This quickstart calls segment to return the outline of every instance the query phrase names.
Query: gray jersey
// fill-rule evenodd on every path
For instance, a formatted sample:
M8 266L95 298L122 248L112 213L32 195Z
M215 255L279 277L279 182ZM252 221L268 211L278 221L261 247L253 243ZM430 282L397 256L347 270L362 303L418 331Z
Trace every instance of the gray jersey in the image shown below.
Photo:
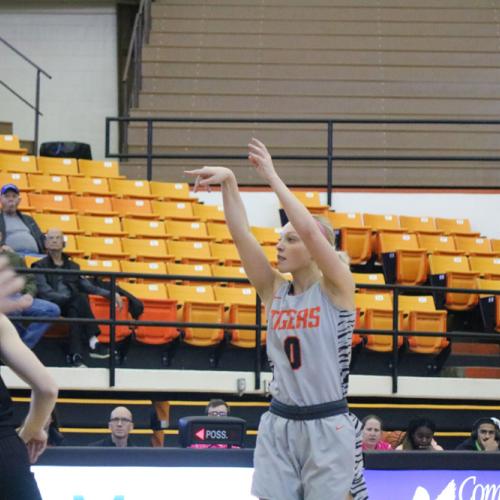
M274 295L268 314L267 352L273 369L273 381L270 388L273 397L285 404L299 406L307 406L339 400L347 396L352 333L354 328L355 312L336 308L317 282L302 294L290 295L290 283L283 284Z
M39 251L37 243L30 231L18 215L10 215L4 214L5 226L5 244L9 246L16 251L28 251L34 253L38 253Z

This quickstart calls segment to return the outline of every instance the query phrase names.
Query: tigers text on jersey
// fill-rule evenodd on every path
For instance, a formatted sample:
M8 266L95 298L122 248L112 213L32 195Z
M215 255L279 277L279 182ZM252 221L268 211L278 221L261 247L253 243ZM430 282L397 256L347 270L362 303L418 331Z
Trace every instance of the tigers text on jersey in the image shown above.
M347 395L352 333L354 326L355 312L336 308L321 288L319 281L299 295L290 295L290 283L283 284L274 295L268 316L267 352L273 368L273 380L271 386L271 393L277 400L289 405L308 406L342 399Z

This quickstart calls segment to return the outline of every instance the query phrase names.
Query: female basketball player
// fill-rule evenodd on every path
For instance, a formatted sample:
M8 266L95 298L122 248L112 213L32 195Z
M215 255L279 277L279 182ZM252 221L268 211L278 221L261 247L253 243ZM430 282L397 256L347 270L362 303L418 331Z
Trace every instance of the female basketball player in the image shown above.
M15 299L10 298L24 287L24 280L7 268L7 261L3 256L0 260L0 359L32 388L30 407L26 419L17 432L12 421L12 402L0 376L0 498L8 500L37 500L41 498L34 476L30 471L30 463L34 463L46 447L47 437L44 427L54 406L57 395L57 387L48 372L32 352L21 340L15 328L4 314L28 307L31 299L25 295Z
M273 368L272 399L270 410L261 417L254 459L255 470L251 492L263 500L327 500L348 498L349 490L356 499L367 499L362 474L361 435L359 421L348 412L346 399L352 336L355 315L353 279L348 265L334 248L334 233L326 221L315 219L290 191L275 171L270 154L262 142L253 138L249 145L249 161L276 194L290 221L283 229L277 248L279 272L292 274L293 279L290 283L272 268L260 246L251 233L235 177L231 170L221 167L206 167L188 172L196 177L195 190L215 184L221 184L226 221L248 277L266 306L268 319L267 352Z

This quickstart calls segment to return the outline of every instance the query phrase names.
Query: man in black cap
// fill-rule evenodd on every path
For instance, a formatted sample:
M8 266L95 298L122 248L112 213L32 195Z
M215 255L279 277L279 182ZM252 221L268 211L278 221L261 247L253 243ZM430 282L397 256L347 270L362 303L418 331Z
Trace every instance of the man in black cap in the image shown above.
M1 207L0 220L0 231L1 235L0 246L5 246L19 254L24 255L41 255L45 252L43 240L43 233L33 218L19 211L18 206L21 200L18 187L14 184L5 184L0 191L0 203Z

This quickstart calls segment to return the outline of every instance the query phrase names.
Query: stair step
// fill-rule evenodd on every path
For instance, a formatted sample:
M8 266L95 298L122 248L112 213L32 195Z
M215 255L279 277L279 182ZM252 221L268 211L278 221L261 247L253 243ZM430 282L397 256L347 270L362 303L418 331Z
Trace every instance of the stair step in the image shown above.
M452 345L451 355L472 355L493 356L497 355L500 356L500 344L475 343L461 342L457 343L455 341Z

